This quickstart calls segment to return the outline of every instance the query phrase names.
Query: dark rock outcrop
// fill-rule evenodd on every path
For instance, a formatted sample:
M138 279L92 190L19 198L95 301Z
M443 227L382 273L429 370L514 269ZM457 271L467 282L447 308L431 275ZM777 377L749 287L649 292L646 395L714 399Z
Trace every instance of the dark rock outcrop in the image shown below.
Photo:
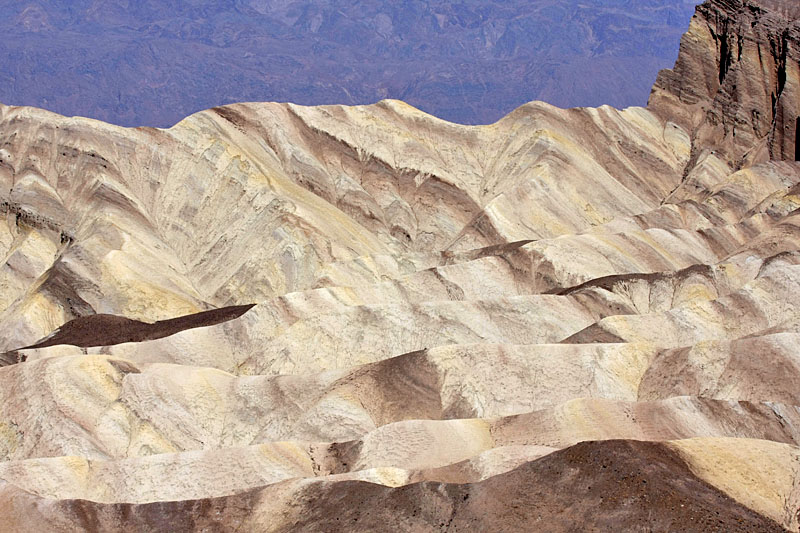
M697 162L703 149L715 150L734 168L767 160L794 160L796 156L797 124L800 113L800 5L792 1L714 0L698 6L688 31L682 39L678 61L673 69L661 71L653 88L649 103L650 109L690 130L693 138L693 162Z
M214 325L238 318L251 309L255 305L240 305L211 310L175 318L149 323L109 314L93 314L77 318L66 323L53 333L39 342L23 349L37 349L62 344L83 347L110 346L128 342L140 342L162 338L190 329Z

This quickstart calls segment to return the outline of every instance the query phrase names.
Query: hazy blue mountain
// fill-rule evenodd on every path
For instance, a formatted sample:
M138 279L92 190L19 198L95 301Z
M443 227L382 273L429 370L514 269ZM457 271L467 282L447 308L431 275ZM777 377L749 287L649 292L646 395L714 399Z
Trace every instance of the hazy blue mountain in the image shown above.
M686 29L696 3L690 0L491 0L440 1L330 0L105 0L0 1L0 103L41 106L64 114L88 116L124 125L166 126L195 111L235 101L290 101L303 104L342 103L370 103L383 98L399 98L440 117L463 123L490 123L528 100L541 99L563 107L608 104L619 107L644 104L658 70L672 65L676 57L680 35Z

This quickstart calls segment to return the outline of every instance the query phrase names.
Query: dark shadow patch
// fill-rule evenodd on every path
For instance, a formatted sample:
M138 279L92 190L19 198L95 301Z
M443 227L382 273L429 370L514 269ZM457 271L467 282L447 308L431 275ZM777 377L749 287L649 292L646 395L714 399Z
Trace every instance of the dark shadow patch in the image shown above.
M796 118L795 133L795 154L794 161L800 161L800 117Z

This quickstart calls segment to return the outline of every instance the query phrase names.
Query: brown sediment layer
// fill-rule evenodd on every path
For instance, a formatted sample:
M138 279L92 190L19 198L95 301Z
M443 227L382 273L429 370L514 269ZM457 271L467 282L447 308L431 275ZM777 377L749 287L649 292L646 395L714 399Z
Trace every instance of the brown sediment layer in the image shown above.
M179 531L232 531L237 530L292 531L396 531L530 531L539 529L551 532L584 531L654 531L780 533L786 529L742 505L694 475L686 463L670 447L656 442L618 441L585 442L525 464L507 473L473 484L418 483L397 488L350 480L300 483L290 481L225 497L140 504L106 504L83 500L50 501L43 507L43 499L9 485L2 492L14 493L13 499L16 511L8 516L27 520L27 526L52 525L54 516L61 529L133 531L152 529Z
M581 443L480 483L456 485L424 483L389 490L361 482L346 482L335 485L311 485L304 500L309 504L305 514L291 529L310 531L369 531L392 519L402 530L461 531L528 531L538 526L547 531L634 531L640 528L656 531L782 532L784 528L741 505L695 476L677 454L663 444L633 441L606 441Z
M141 342L170 336L185 330L215 325L238 318L252 308L254 304L220 308L151 323L142 322L119 316L106 314L98 314L81 317L68 322L43 340L35 344L21 349L34 349L63 344L85 347L109 346L129 342Z

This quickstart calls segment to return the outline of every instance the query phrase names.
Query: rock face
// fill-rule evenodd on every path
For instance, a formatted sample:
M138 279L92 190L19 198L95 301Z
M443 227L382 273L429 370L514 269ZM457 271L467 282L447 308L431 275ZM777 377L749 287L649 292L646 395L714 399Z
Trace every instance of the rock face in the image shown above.
M0 515L12 531L141 530L279 531L501 530L799 531L800 515L800 166L795 160L798 101L798 23L794 3L715 0L698 8L674 69L660 74L648 108L562 110L540 103L527 104L492 126L468 127L444 122L395 100L364 107L239 104L196 113L168 130L126 129L29 108L0 107L0 251L0 361Z
M740 166L770 159L795 160L797 152L800 79L800 6L791 2L773 1L759 2L728 0L700 5L688 31L681 40L681 52L674 70L664 71L659 75L651 95L650 108L679 123L691 132L694 143L694 161L703 157L702 149L719 151L727 163Z

